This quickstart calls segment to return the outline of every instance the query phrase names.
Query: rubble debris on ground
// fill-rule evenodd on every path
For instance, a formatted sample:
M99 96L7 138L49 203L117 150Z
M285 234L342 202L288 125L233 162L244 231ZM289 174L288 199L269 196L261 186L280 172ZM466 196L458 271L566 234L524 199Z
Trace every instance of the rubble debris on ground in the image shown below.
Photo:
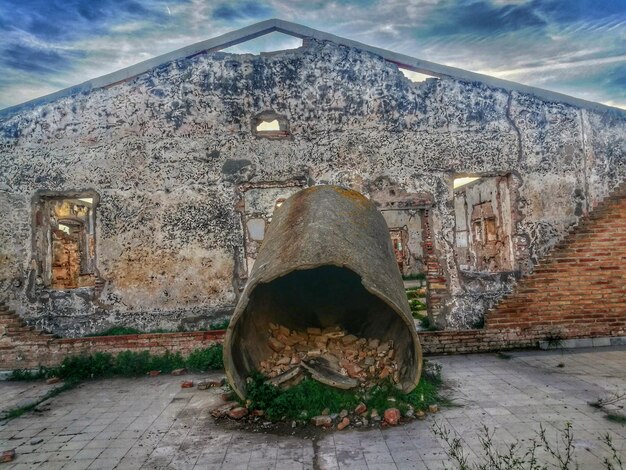
M349 333L338 326L323 329L311 327L301 331L295 331L283 326L270 323L268 345L272 352L270 356L260 362L258 371L269 378L269 383L286 388L297 384L303 380L306 375L324 384L343 389L350 389L359 386L370 388L382 380L389 379L397 384L400 380L393 340L383 341L377 338L361 338Z
M430 403L425 403L422 410L419 406L414 406L399 396L394 396L393 387L389 381L386 386L378 386L371 390L361 390L351 392L357 400L355 404L350 407L335 411L331 411L331 405L313 415L309 409L301 409L280 418L268 416L265 410L257 408L259 404L250 399L243 401L234 399L235 395L226 383L224 378L201 380L197 385L198 389L207 390L220 395L221 403L211 410L211 415L216 419L226 419L239 422L244 426L266 430L271 428L284 429L285 423L291 423L291 428L304 428L308 427L329 430L333 429L341 431L347 428L387 427L395 426L408 421L425 419L428 414L433 414L439 411L438 405ZM378 409L369 407L364 401L357 401L363 392L364 400L371 400L374 394L379 394L383 389L392 393L384 400L385 404L378 400L373 400L382 406ZM264 380L260 374L252 383L270 385L270 379Z
M320 429L335 429L340 431L350 426L354 428L397 426L402 421L418 419L424 419L427 415L423 410L415 410L410 404L405 411L401 412L399 408L393 406L393 400L390 400L389 407L380 412L375 409L369 410L364 403L360 403L352 410L343 409L338 413L331 413L329 408L324 409L320 415L313 416L309 419L303 418L307 413L302 413L303 419L296 421L292 421L292 428L309 424ZM250 403L242 404L237 401L226 401L211 410L211 414L215 419L228 418L232 420L243 421L249 424L256 424L266 429L278 423L268 421L263 410L249 408ZM429 412L434 413L438 411L437 407L430 407Z
M3 451L0 455L0 463L6 463L10 462L14 460L16 454L14 449L10 449L10 450Z

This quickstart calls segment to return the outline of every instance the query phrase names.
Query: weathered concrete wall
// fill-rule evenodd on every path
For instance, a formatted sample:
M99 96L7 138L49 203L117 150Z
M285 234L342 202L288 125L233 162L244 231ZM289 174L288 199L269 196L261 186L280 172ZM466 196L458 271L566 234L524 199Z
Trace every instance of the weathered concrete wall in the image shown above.
M524 273L557 242L582 215L626 177L626 116L620 112L600 114L557 103L546 103L527 95L449 79L412 83L394 65L377 56L333 44L309 41L306 48L260 56L213 53L167 64L127 82L44 105L0 121L0 213L6 223L0 225L0 294L30 322L66 335L78 335L118 323L143 327L203 326L229 313L246 278L245 237L243 221L245 185L343 184L368 193L382 176L405 195L429 195L433 203L429 211L434 242L449 292L438 322L451 327L466 327L479 322L486 308L511 288L515 275L487 276L469 282L461 278L454 254L454 216L452 182L454 174L516 175L520 218L512 235L526 242L527 248L517 266ZM33 261L31 199L38 189L58 191L95 190L101 199L96 210L96 262L101 287L58 291L40 286ZM256 136L256 116L269 110L288 121L287 131L279 135Z

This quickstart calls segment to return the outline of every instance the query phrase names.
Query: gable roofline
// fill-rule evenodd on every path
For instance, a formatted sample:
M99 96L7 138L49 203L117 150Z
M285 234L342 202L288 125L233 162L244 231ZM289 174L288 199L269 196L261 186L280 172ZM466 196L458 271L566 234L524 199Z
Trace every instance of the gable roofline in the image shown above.
M106 87L128 80L169 62L191 57L198 54L218 51L274 32L278 32L302 39L310 38L334 43L372 53L409 70L441 78L446 77L464 81L479 82L492 87L529 94L546 101L565 103L577 107L603 112L608 111L626 113L622 109L523 84L436 63L419 59L403 54L372 46L338 36L295 23L278 19L269 19L213 38L190 45L119 70L49 94L0 110L0 117L8 117L20 111L40 105L49 103L57 99Z

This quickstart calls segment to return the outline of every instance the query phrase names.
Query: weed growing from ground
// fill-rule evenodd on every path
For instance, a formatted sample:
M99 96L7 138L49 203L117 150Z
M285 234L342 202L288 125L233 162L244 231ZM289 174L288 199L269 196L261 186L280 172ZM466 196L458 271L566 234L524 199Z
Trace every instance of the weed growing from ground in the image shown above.
M209 329L212 330L226 330L228 327L230 323L230 319L229 318L219 322L218 322L211 324Z
M605 418L610 421L620 424L623 426L626 425L626 416L623 415L618 413L613 412L610 412L606 413Z
M2 415L0 415L0 421L5 420L10 420L18 417L29 411L33 410L40 404L46 400L55 396L67 390L74 388L78 383L77 381L67 381L61 385L52 389L45 395L38 400L21 407L16 408L9 410Z
M195 350L186 359L179 353L172 353L168 351L160 355L154 355L146 351L123 351L115 356L109 353L95 353L91 355L72 356L65 358L62 364L57 367L41 367L37 370L18 369L13 371L10 380L22 381L27 380L39 380L54 377L59 377L65 381L62 385L53 389L39 401L7 412L0 419L13 419L33 409L43 401L75 386L85 380L114 377L114 376L131 377L141 376L153 370L158 370L164 373L168 373L175 369L186 368L192 371L201 372L223 368L223 360L222 345L215 345L208 348Z
M470 462L469 454L465 449L463 440L458 434L439 422L434 422L432 429L434 434L444 442L444 450L448 457L451 468L459 470L546 470L554 468L562 470L578 469L580 467L576 461L574 441L574 435L571 423L566 423L564 429L559 430L556 442L552 441L547 437L545 428L541 425L536 437L532 438L523 447L520 442L504 445L499 445L493 440L495 431L491 431L487 426L483 426L479 434L481 452L476 454L476 461ZM609 456L598 462L593 468L603 468L607 470L623 470L623 459L612 441L612 436L608 433L598 439L609 449Z
M604 408L610 405L619 405L621 402L626 400L626 393L614 393L609 396L605 398L600 398L593 402L588 402L589 406L600 409Z
M588 402L589 406L599 409L605 412L605 418L610 421L623 425L626 425L626 416L618 410L623 410L624 406L622 403L626 397L626 393L614 393L605 398L600 398L597 400L592 402Z
M426 311L428 306L423 302L421 300L425 295L422 288L411 288L405 290L412 315L414 319L421 320L427 315Z
M17 381L22 381L39 380L48 378L54 376L56 372L56 368L52 368L41 366L37 370L25 369L17 369L13 370L9 379Z
M549 332L548 332L544 339L547 343L549 349L554 349L561 348L563 344L564 340L563 334L558 330L554 330Z
M425 317L421 318L420 323L421 327L425 330L431 331L435 331L438 329L436 325L432 324L431 323L429 317Z
M10 380L33 380L58 377L68 381L76 381L117 376L128 377L134 377L144 375L151 370L159 370L163 373L168 373L175 369L184 368L197 372L201 372L223 368L223 354L221 345L215 345L208 348L194 350L186 359L179 353L172 353L168 351L160 355L151 354L147 351L123 351L115 356L109 353L95 353L91 355L72 356L65 358L60 366L51 368L41 367L36 371L24 370L13 370Z
M269 420L273 421L301 419L305 420L313 416L319 415L327 407L331 413L337 413L343 409L353 409L359 402L357 396L352 392L332 388L310 379L306 379L296 386L283 390L273 385L265 383L266 378L260 374L256 373L251 376L247 389L247 399L252 401L251 408L262 409Z
M419 300L415 299L411 299L413 300L409 300L409 305L414 318L421 318L420 316L420 312L424 312L427 308L426 304L425 304Z
M438 375L424 375L415 389L408 394L403 393L390 381L386 381L366 391L340 390L323 384L311 379L306 379L297 385L285 390L267 383L265 377L258 373L254 373L248 380L247 389L247 399L251 401L249 408L263 410L267 418L272 421L291 420L305 420L321 414L323 410L328 409L331 413L337 413L345 409L351 411L361 402L365 403L369 411L375 409L382 415L385 409L394 407L405 413L410 407L416 410L426 410L430 405L441 404L444 400L440 397L439 392L441 381Z
M197 349L190 354L186 360L186 366L189 370L201 372L203 371L219 369L223 368L223 347L220 345L205 349Z
M602 462L606 470L623 470L623 466L624 460L621 454L617 449L612 441L612 437L610 433L607 433L600 438L601 442L607 447L610 452L610 456L604 458Z

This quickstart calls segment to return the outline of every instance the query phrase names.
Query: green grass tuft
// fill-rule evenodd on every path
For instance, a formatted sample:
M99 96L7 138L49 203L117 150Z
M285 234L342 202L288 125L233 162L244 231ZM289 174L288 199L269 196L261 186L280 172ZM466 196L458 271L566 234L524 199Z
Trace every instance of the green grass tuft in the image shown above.
M16 408L9 410L1 416L1 420L10 420L18 417L36 408L40 404L44 401L57 395L65 391L75 387L79 383L76 381L67 381L61 385L52 389L45 395L38 400L25 406Z
M626 425L626 416L625 416L621 414L610 412L612 413L609 413L605 414L605 418L610 421L616 423L621 424L622 426Z
M223 352L222 345L215 345L208 348L195 350L186 359L179 353L172 353L168 351L159 355L154 355L146 351L123 351L115 356L109 353L97 353L90 355L72 356L65 358L60 367L50 368L42 367L37 371L22 370L20 369L12 371L11 380L31 380L42 379L56 376L68 381L76 381L117 376L128 377L134 377L143 375L152 370L159 370L163 373L168 373L175 369L184 368L194 371L201 372L223 368Z
M264 410L265 414L269 420L276 421L284 419L306 419L321 414L325 408L329 408L331 413L336 413L344 409L353 409L359 402L357 396L352 392L336 389L322 384L314 380L306 379L296 386L283 390L273 385L265 383L265 378L259 374L255 374L248 385L247 392L247 398L252 401L251 407Z
M192 371L200 371L198 372L223 368L223 350L222 345L217 345L206 349L197 349L190 354L186 360L186 367Z
M229 327L230 319L225 319L223 321L211 324L209 328L209 330L225 330Z
M341 390L327 386L311 379L305 379L300 384L285 390L279 388L273 385L265 383L266 378L255 372L248 381L247 392L247 399L251 401L250 408L264 410L266 416L270 421L293 420L306 420L314 416L320 415L324 409L328 408L331 414L339 412L344 409L351 411L361 402L365 403L369 410L376 409L381 415L386 408L397 407L401 412L405 412L410 406L417 410L426 410L429 405L444 402L439 395L440 380L430 377L423 377L416 388L411 393L406 394L399 390L389 380L363 393L359 391Z
M38 370L20 369L13 370L9 380L22 381L26 381L46 379L55 376L56 372L56 368L49 368L44 366L40 366Z

